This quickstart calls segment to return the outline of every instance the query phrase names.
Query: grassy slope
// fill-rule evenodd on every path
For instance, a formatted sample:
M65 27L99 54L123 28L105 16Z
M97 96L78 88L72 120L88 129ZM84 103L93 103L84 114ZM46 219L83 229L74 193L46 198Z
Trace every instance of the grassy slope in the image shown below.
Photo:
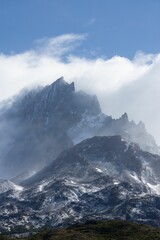
M154 228L147 226L143 225L139 225L134 223L123 221L98 221L94 222L89 222L85 224L80 225L76 225L66 229L50 230L44 230L37 234L31 237L28 237L27 240L156 240L160 239L160 229L158 228ZM6 240L6 238L0 237L0 240Z

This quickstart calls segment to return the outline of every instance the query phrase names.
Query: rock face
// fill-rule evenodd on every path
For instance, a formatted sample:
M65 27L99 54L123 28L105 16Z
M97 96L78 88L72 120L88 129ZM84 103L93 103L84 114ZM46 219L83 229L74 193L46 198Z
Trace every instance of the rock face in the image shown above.
M121 135L126 140L129 142L136 142L140 145L142 149L155 153L159 153L159 149L156 144L152 136L147 133L143 124L136 125L134 122L130 122L126 113L125 115L116 120L102 113L96 96L91 96L81 91L75 92L74 83L67 84L62 77L52 84L43 88L39 88L28 92L24 92L18 96L10 103L1 108L0 113L0 133L1 137L0 142L0 177L11 178L25 171L37 171L56 158L61 151L76 144L85 139L95 136Z
M90 96L82 92L75 92L74 83L69 84L64 81L62 77L52 84L42 89L38 89L34 91L28 92L19 97L17 97L9 108L1 110L0 123L1 128L0 131L2 137L0 142L0 146L2 150L0 153L0 160L2 158L0 176L7 177L15 176L26 170L36 170L43 167L55 157L63 150L73 145L72 139L68 136L67 131L70 128L76 125L82 119L82 115L85 113L89 116L94 116L100 113L100 107L96 96Z
M131 143L129 144L119 136L114 136L110 137L95 137L83 141L79 144L66 150L62 153L48 166L27 180L22 182L23 189L12 189L4 193L0 194L0 202L3 203L0 207L0 226L4 229L10 230L19 225L26 228L41 227L45 225L58 226L67 226L72 223L81 222L92 219L111 219L118 218L159 226L160 208L160 156L142 151L137 144Z

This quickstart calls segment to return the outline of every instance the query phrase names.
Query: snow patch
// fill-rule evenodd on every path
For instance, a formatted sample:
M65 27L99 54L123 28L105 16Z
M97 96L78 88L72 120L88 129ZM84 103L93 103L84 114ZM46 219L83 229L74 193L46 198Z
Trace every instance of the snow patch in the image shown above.
M131 174L128 175L135 180L135 181L140 183L141 182L138 177L136 173L135 172Z
M160 184L152 185L154 184L147 183L147 186L151 189L151 193L158 195L160 195Z
M103 171L101 169L97 168L95 168L97 172L102 173Z
M40 192L44 190L42 189L47 185L49 184L49 181L44 181L46 182L42 182L38 187L38 189Z
M114 185L118 185L120 182L118 180L114 180L113 183Z

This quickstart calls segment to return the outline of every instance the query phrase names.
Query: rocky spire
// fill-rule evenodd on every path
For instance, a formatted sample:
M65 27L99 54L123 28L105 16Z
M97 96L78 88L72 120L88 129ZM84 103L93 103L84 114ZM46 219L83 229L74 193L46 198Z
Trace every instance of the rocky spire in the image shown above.
M70 84L65 81L63 76L61 77L54 82L50 85L53 89L57 90L62 89L68 89L68 88L73 91L75 91L74 82L73 82Z

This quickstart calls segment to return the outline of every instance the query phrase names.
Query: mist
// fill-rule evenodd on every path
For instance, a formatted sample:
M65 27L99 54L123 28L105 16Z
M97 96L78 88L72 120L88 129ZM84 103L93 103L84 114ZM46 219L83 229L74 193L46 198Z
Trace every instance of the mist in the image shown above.
M6 55L3 53L0 54L0 100L2 101L15 95L24 88L31 88L40 85L44 86L53 82L61 76L64 76L65 80L70 83L74 80L75 84L76 90L82 90L88 93L97 95L103 112L116 118L126 112L128 113L130 120L133 120L137 122L142 121L144 122L149 133L151 133L155 138L157 143L160 145L160 135L159 137L160 127L159 99L160 81L160 53L154 54L147 54L140 52L135 53L135 57L133 59L129 59L123 56L114 56L108 59L106 53L102 56L92 56L88 57L84 55L80 57L76 49L87 39L87 35L67 34L53 38L40 40L34 49L30 49L24 53Z

